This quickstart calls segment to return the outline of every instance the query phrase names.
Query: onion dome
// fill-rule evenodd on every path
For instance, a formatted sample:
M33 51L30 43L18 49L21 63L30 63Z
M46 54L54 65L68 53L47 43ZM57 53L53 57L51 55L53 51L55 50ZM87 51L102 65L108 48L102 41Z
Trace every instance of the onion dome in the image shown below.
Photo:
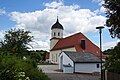
M62 29L63 31L63 26L60 24L58 18L55 24L53 24L53 27L52 25L51 30L54 29Z

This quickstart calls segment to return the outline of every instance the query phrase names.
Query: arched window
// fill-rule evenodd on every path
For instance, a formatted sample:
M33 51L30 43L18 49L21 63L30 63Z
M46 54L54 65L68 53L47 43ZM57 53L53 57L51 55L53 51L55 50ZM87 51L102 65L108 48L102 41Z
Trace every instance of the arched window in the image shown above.
M54 55L52 53L52 61L54 61L53 58L54 60Z
M58 57L56 53L56 55L56 61L57 63L57 59Z
M60 33L58 31L58 36L60 36Z
M54 31L54 36L56 36L56 33Z

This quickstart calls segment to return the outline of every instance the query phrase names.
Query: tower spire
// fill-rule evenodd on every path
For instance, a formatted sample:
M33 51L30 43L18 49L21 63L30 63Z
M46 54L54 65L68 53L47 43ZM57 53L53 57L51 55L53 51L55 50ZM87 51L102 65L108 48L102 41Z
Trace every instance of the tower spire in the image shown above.
M58 17L57 15L57 22L59 22Z

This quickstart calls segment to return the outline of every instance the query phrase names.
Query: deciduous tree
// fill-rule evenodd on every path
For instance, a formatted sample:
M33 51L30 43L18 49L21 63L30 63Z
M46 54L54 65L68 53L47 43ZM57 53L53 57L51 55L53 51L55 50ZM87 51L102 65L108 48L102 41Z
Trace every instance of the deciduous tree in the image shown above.
M23 56L24 54L24 52L25 54L28 48L27 45L28 45L30 41L31 42L33 37L29 35L30 33L30 31L25 31L22 29L12 29L8 31L7 31L4 38L4 41L1 42L1 48L2 50L10 53L15 54L19 56Z
M109 32L110 30L110 33L113 38L117 37L120 38L120 0L103 0L105 1L104 6L106 9L106 13L107 17L106 15L107 19L106 22L106 26L110 27Z
M107 70L113 72L120 73L120 42L116 45L118 46L116 46L112 49L108 52L110 52L109 55L109 56L106 60L106 64L105 65Z

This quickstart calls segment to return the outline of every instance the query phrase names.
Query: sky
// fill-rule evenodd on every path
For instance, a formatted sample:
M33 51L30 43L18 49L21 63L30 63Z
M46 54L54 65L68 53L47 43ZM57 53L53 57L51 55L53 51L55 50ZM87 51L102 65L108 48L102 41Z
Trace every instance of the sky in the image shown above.
M107 27L103 25L105 25L106 18L105 9L102 5L105 2L102 0L0 0L0 40L4 40L4 35L8 30L16 28L23 29L31 31L31 36L34 36L33 42L29 43L32 45L31 50L45 50L49 51L50 48L49 47L51 35L50 36L52 26L56 21L58 15L59 22L63 25L64 29L64 37L80 32L81 32L96 45L99 46L99 31L95 28L99 26L104 26L105 28L103 29L102 36L102 50L106 50L110 48L115 46L120 40L116 38L111 38L110 34Z

